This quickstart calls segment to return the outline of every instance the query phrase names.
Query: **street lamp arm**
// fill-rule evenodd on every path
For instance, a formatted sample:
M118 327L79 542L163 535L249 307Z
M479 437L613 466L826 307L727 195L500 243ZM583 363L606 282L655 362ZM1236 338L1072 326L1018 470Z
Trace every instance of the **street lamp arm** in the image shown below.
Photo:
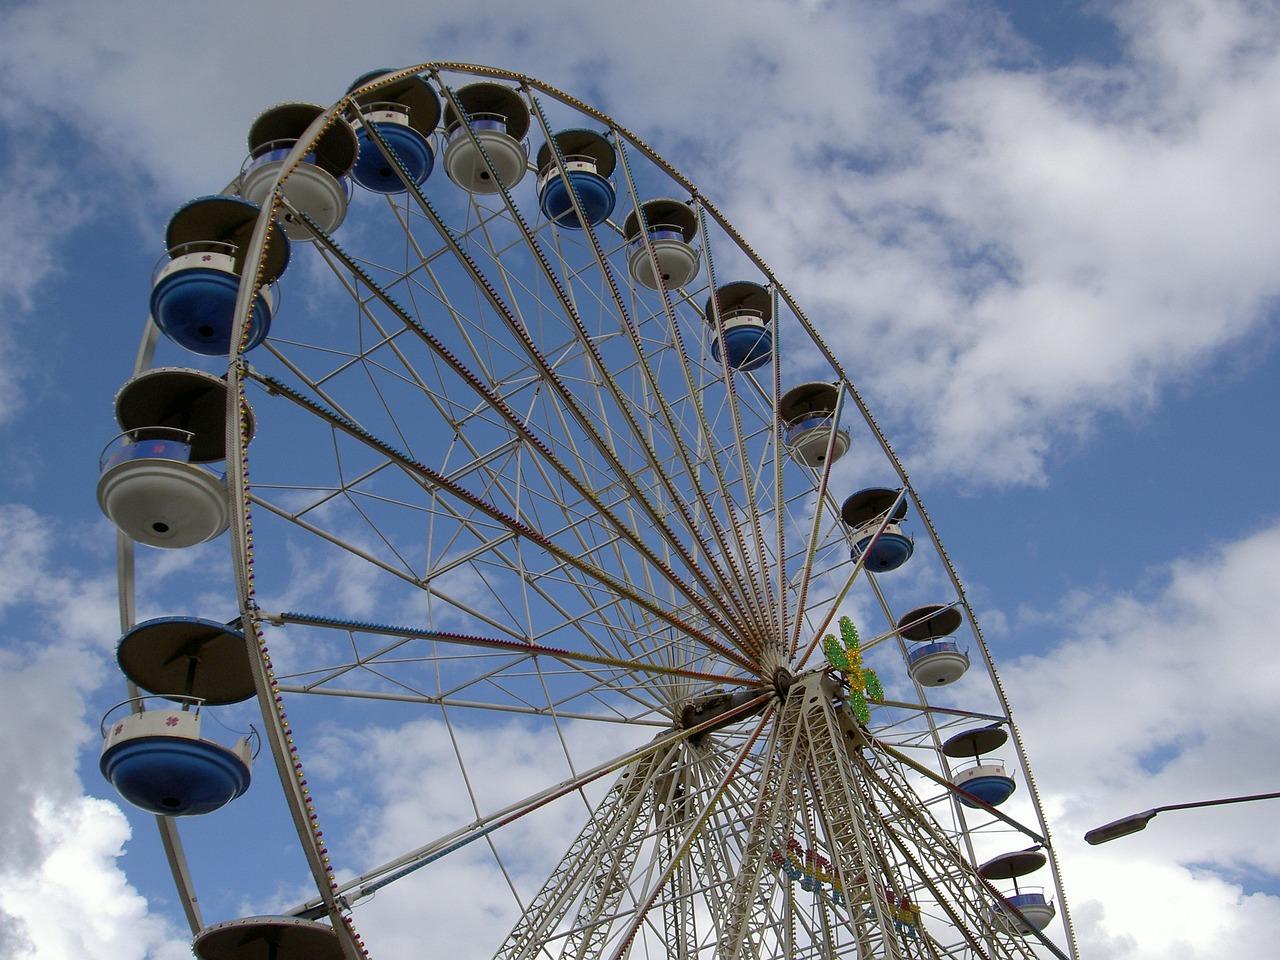
M1280 799L1280 792L1267 793L1213 800L1167 805L1155 808L1154 813L1172 810L1194 808L1237 803L1267 799Z
M1160 812L1246 802L1267 799L1280 799L1280 792L1253 795L1159 806L1139 813L1135 813L1092 829L1085 834L1085 840L1092 845L1096 845L1143 830L1152 819Z

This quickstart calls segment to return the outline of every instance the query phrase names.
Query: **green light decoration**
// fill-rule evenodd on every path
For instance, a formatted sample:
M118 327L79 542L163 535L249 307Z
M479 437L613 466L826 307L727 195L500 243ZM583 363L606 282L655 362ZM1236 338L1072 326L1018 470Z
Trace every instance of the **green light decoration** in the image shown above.
M843 646L832 633L824 636L823 649L829 664L844 675L849 685L850 691L849 704L856 718L864 725L869 722L870 714L867 698L882 700L884 696L882 684L874 670L863 667L859 635L853 621L847 616L842 616L838 622Z

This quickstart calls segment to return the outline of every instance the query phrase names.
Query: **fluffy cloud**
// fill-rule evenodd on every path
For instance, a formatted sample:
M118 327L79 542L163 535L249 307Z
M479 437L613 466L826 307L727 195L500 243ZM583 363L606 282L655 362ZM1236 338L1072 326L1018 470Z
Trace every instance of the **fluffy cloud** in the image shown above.
M573 776L549 721L477 722L474 714L454 711L450 728L439 719L413 721L394 728L371 728L331 733L316 752L308 770L318 775L338 812L372 809L377 813L341 842L342 859L356 867L384 861ZM577 794L569 794L499 830L488 840L479 840L379 892L356 912L360 928L376 956L406 956L429 929L435 950L456 955L488 955L515 921L519 908L509 884L527 899L539 886L587 818L586 807ZM606 724L564 723L563 733L578 773L645 740L653 731L636 732ZM585 789L593 801L614 778L611 774Z
M188 949L165 919L148 912L147 902L130 885L117 862L131 831L117 805L87 796L76 773L77 757L96 737L86 717L88 694L104 682L116 615L112 579L99 572L66 567L51 557L58 526L26 507L5 504L0 507L0 613L9 641L0 655L0 722L11 735L0 741L0 765L6 772L6 802L0 810L0 843L6 854L0 869L0 954L19 960L82 956L105 949L120 957L179 957Z
M101 7L65 0L13 9L4 17L6 84L29 110L3 115L12 129L39 116L84 138L102 177L153 219L183 196L218 188L236 171L247 120L270 101L293 97L328 100L368 65L414 62L425 54L513 65L587 96L671 155L728 212L795 291L897 432L908 431L911 460L976 483L1035 483L1057 444L1088 430L1099 412L1147 410L1170 382L1204 370L1217 353L1259 329L1272 314L1280 249L1280 199L1269 164L1280 148L1280 59L1275 22L1264 7L1238 2L1130 0L1107 8L1123 54L1111 62L1045 67L987 4L807 5L593 7L559 1L524 10L483 3L424 14L420 5L389 4L379 17L347 19L340 49L318 27L343 16L344 7L327 3L301 18L287 4L266 10L234 3L203 13L144 5ZM66 232L56 218L39 227L46 249ZM252 20L254 31L222 29L224 23ZM565 23L573 23L574 45L566 51ZM386 22L408 25L388 38Z
M1272 315L1280 250L1280 201L1272 168L1280 141L1280 66L1274 17L1260 4L1138 0L1110 6L1123 54L1114 63L1041 67L987 5L919 2L886 13L882 5L582 5L561 0L517 11L491 2L424 12L421 4L389 4L376 16L351 17L347 6L230 3L205 9L59 0L0 12L0 75L9 94L0 110L6 138L25 152L6 159L8 240L0 242L0 298L25 312L53 276L70 231L103 208L152 239L161 216L184 197L221 187L238 167L247 120L276 99L332 99L363 69L436 55L517 66L597 102L685 167L778 269L918 461L976 483L1040 482L1055 444L1089 429L1098 412L1153 406L1169 382L1202 372L1215 354L1257 332ZM1083 939L1099 956L1198 955L1267 947L1280 927L1274 898L1239 881L1276 875L1280 853L1253 809L1216 813L1211 831L1192 831L1197 813L1159 819L1148 833L1096 851L1071 840L1098 821L1160 801L1273 787L1240 758L1273 756L1277 745L1265 719L1276 678L1259 638L1278 550L1274 531L1173 569L1157 597L1085 597L1063 609L1079 626L1068 644L1016 666L1009 676L1062 841ZM19 507L0 513L0 605L21 638L3 656L5 719L33 736L10 739L5 768L21 770L0 823L6 851L0 946L20 956L49 936L76 954L85 929L121 956L163 950L169 931L150 917L114 863L126 835L116 807L86 798L75 774L75 749L92 741L83 701L101 682L114 613L109 580L52 561L49 520ZM377 782L388 805L376 822L398 837L422 810L410 802L450 761L448 753L415 759L424 778ZM16 372L31 349L0 342L0 411L19 411ZM493 756L543 782L532 758L513 748ZM481 921L499 898L488 890L469 907ZM446 904L463 914L463 874ZM312 589L350 573L326 568ZM369 910L400 910L390 893ZM378 771L395 766L381 740ZM572 21L575 51L566 52L564 25ZM1063 724L1063 702L1080 721Z
M1275 791L1273 758L1280 750L1280 737L1272 718L1280 672L1265 625L1270 621L1271 595L1280 567L1280 526L1248 538L1172 565L1157 588L1143 595L1075 596L1050 618L1023 627L1046 634L1065 623L1065 639L1045 655L1022 658L1003 671L1048 804L1086 955L1130 958L1185 957L1265 956L1280 933L1280 840L1273 829L1276 801L1162 814L1144 832L1095 848L1082 844L1083 832L1108 820L1159 805Z
M1140 594L1071 595L1052 614L1022 616L1015 630L1036 633L1053 642L1046 652L1004 664L1004 679L1029 748L1061 857L1083 956L1128 960L1168 957L1266 956L1280 931L1280 841L1271 828L1275 803L1163 814L1145 832L1098 848L1083 844L1083 832L1107 820L1154 805L1275 790L1269 759L1280 752L1280 737L1270 719L1280 675L1264 625L1270 622L1270 591L1280 570L1280 525L1240 541L1213 547L1152 574L1152 585ZM389 856L473 817L446 733L436 720L332 737L324 753L355 758L356 779L377 791L379 814L353 843L374 858ZM481 842L362 909L366 931L390 945L413 942L404 918L426 903L450 916L449 935L462 944L482 935L489 941L513 918L513 901ZM460 723L454 731L484 811L564 777L563 761L523 722L479 729ZM565 797L532 832L521 827L496 837L519 890L539 880L537 868L574 829L582 807ZM572 745L583 764L606 752L599 742ZM347 783L352 771L349 761L328 773Z
M1165 384L1204 368L1209 358L1273 318L1277 284L1272 266L1280 252L1280 198L1268 162L1280 145L1280 51L1273 17L1243 4L1121 4L1117 14L1129 54L1115 65L1073 64L1049 70L974 63L929 85L920 99L900 104L906 116L879 157L842 156L822 162L842 145L840 134L807 132L797 118L776 121L771 139L795 146L760 150L731 204L736 218L745 206L749 234L783 241L782 274L818 319L855 378L870 384L875 405L909 430L908 461L977 482L1039 482L1054 443L1088 430L1098 412L1149 410ZM779 161L797 176L784 192L757 189ZM975 53L962 42L952 59Z

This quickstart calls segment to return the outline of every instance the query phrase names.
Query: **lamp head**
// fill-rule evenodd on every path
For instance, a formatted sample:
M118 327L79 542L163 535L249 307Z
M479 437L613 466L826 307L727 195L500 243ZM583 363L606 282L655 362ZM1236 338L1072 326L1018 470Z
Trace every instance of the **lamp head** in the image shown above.
M1090 830L1085 835L1085 840L1092 845L1096 845L1143 830L1156 815L1158 810L1153 809L1127 816Z

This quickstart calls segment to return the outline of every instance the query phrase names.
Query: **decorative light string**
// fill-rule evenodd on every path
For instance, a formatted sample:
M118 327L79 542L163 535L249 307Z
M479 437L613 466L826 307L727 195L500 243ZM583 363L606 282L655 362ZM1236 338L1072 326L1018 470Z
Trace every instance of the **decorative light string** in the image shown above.
M811 849L804 849L798 840L792 838L787 843L785 853L775 846L771 851L770 861L793 883L798 882L803 890L829 897L833 905L841 906L846 902L841 882L831 871L829 861ZM831 890L828 895L823 885L829 886Z
M339 886L305 773L284 706L284 698L276 677L267 643L256 616L246 617L258 646L258 652L270 690L272 703L289 755L289 761L303 805L308 827L312 833L331 896L337 900ZM255 611L254 543L249 486L248 448L251 437L243 370L237 380L240 438L240 459L244 539L245 592L246 606ZM256 270L252 305L264 284L263 267L271 240L272 229L282 229L278 225L267 228ZM361 955L367 959L370 955L348 912L338 914ZM243 356L248 344L251 323L245 322L236 352L236 362L243 367ZM274 223L282 192L278 188L271 199L269 215ZM316 137L317 143L339 117L336 112Z
M827 897L834 906L843 906L848 902L841 882L832 870L829 861L812 849L805 849L796 838L787 841L785 852L776 846L771 849L770 862L792 883L799 883L802 890ZM899 896L886 888L883 893L883 899L892 919L896 931L912 939L917 939L922 910L905 895ZM861 874L852 881L856 887L865 883L865 877Z
M842 616L838 622L844 647L833 634L827 634L823 641L823 650L831 666L843 674L850 688L849 704L857 720L865 725L869 722L870 714L867 697L877 700L884 699L883 688L877 674L871 668L863 668L859 636L855 625L848 616Z

